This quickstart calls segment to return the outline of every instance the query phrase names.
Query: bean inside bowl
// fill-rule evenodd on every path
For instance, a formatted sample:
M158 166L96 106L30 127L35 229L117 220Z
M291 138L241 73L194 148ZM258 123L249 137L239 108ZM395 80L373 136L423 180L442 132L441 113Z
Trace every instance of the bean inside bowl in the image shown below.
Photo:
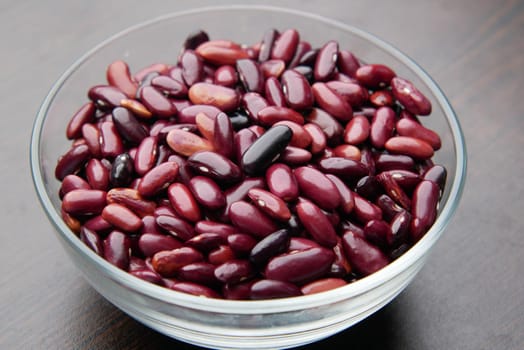
M110 301L136 319L168 335L202 346L219 347L254 348L295 346L326 337L361 320L390 301L414 278L457 206L464 180L465 150L459 124L445 97L428 75L398 50L361 30L309 14L276 8L239 6L224 8L210 8L169 15L137 26L116 35L86 54L61 77L45 100L34 124L31 159L35 185L44 207L68 253L90 283ZM436 207L435 197L441 197L438 214L423 205L413 213L417 220L408 245L399 245L386 253L378 248L386 222L375 214L394 207L388 199L394 196L395 206L408 207L423 196ZM289 172L292 167L300 196L292 197L293 187L277 188L282 182L266 180L226 206L220 196L244 179ZM128 232L139 232L147 224L139 212L151 210L151 198L166 190L166 198L155 201L154 227L161 232L142 232L141 254L154 251L151 260L135 270L135 277L124 271L142 263L125 255L136 248ZM72 114L86 99L86 92L92 103L84 106L79 113L89 115L91 107L111 113L94 123L85 123L81 131L84 141L77 141L69 154L71 144L62 136ZM405 166L409 159L416 159L422 177L410 196L399 195L399 177L389 170ZM272 76L272 70L283 63L289 69L297 49L289 50L298 35L320 51L295 65L300 68ZM259 265L262 272L249 294L252 299L280 298L269 300L219 300L224 289L251 279ZM391 137L388 125L394 120L396 130L410 130L420 124L410 114L427 115L421 123L441 137L424 131L425 141L402 134ZM329 132L311 113L327 114L349 132L337 135L352 142L337 143ZM341 99L341 89L354 82L367 88L368 101L359 105L354 93L349 100ZM218 222L224 214L237 231L223 236L210 230L209 221ZM371 149L386 149L372 157L381 175L370 179L361 159L372 154ZM83 167L89 190L77 179L69 180L74 191L65 191L59 181ZM368 121L371 139L368 148L348 147L361 136L357 131ZM194 275L203 276L212 269L212 276L222 283L220 290L194 282ZM232 131L250 130L244 139L245 153L230 143ZM438 147L432 161L448 170L446 185L438 189L439 170L426 162ZM361 60L360 73L340 64L350 51ZM188 28L195 28L195 22L212 38L206 45L198 35L187 41ZM248 107L259 92L269 105L250 115ZM137 85L119 80L124 61L132 69ZM150 156L155 148L160 155L160 143L173 158L159 164ZM108 222L114 228L101 243L92 233ZM428 100L411 105L407 91L413 91L412 83ZM372 262L351 257L353 247L357 252L364 243ZM175 182L180 175L180 158L188 164L193 176ZM130 209L131 189L149 199ZM130 112L149 129L127 128ZM341 262L338 272L333 266L338 252L351 262L351 270ZM297 235L292 224L276 225L293 217L305 228ZM168 250L156 252L151 241L160 235ZM75 235L75 218L91 228L80 232L84 242ZM179 261L195 268L183 270L185 282L169 280L176 275L180 280ZM205 110L187 111L186 93L191 104L212 105ZM207 72L193 75L198 59L208 63ZM269 54L254 39L269 42L273 35L276 39ZM250 238L255 242L243 260L239 252ZM365 237L341 214L354 215ZM168 65L180 61L181 81L177 76ZM390 191L379 195L369 194L375 185ZM340 166L360 175L345 179ZM321 278L332 278L321 287L309 284ZM275 64L262 72L261 63L273 59ZM67 135L76 140L78 130L70 126ZM99 139L100 158L91 157ZM329 291L302 296L304 292L334 288ZM324 135L327 146L311 143ZM64 154L77 162L55 161ZM215 194L209 198L199 194L199 188ZM192 49L177 56L184 43ZM309 158L315 155L315 167L307 167ZM316 244L304 250L305 238ZM256 72L266 73L266 79L256 79ZM127 198L128 206L119 204L117 198ZM233 50L233 62L223 49ZM329 228L345 224L343 232ZM102 220L86 216L103 213ZM110 85L105 81L109 63L110 79ZM353 194L353 209L346 197ZM221 112L209 117L213 107ZM168 123L176 113L177 124ZM259 207L274 200L275 206ZM141 180L133 184L129 174ZM165 103L169 94L175 103ZM360 161L350 159L360 152ZM152 77L151 70L164 73ZM294 254L286 251L292 243ZM245 48L232 43L252 45ZM329 157L324 154L332 144ZM108 194L115 202L107 203ZM274 27L279 34L267 30Z

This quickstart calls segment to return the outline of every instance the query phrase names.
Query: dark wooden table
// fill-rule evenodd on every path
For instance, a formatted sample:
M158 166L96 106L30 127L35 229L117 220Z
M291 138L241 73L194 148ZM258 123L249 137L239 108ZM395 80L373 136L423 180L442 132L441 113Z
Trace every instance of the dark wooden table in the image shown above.
M467 184L459 210L424 268L413 283L394 301L371 317L350 329L306 349L340 348L344 345L356 349L524 349L524 156L524 1L459 0L347 1L294 0L284 5L331 17L366 29L397 46L417 61L435 78L449 98L461 121L468 145L469 165ZM138 323L108 303L86 283L65 256L36 198L30 178L28 155L29 136L35 114L41 101L54 81L78 56L109 35L137 22L171 11L215 4L211 1L65 1L5 0L0 3L0 28L2 48L0 58L0 99L2 126L0 130L1 200L0 309L0 349L196 349L158 334ZM280 5L277 0L266 3Z

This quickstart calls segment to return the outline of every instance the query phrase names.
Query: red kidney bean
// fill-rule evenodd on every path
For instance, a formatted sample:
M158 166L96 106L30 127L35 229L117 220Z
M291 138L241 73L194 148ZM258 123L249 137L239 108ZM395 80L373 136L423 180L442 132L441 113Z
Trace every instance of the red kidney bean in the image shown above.
M195 153L188 158L187 164L197 173L209 177L217 182L230 183L236 182L240 180L242 176L242 173L239 167L234 163L220 154L215 152L207 151L201 151Z
M389 107L393 106L394 102L394 98L389 90L378 90L373 93L369 98L369 100L374 106L379 107L389 106Z
M238 232L236 228L230 225L219 222L212 221L208 220L203 220L196 223L194 228L197 233L215 233L221 236L229 236Z
M322 292L330 290L346 285L347 283L346 281L340 278L323 278L325 279L320 279L316 281L311 282L305 285L301 289L302 295L308 295Z
M438 134L432 130L426 128L422 125L414 120L407 118L402 118L397 121L396 126L397 133L401 136L405 136L414 137L422 140L426 142L431 145L434 150L440 149L441 145L441 140Z
M360 158L361 163L365 165L367 168L370 175L374 175L376 172L376 163L374 157L373 151L368 146L364 146L361 150L361 160Z
M179 111L177 118L179 123L184 123L195 124L195 120L196 116L200 113L205 113L208 117L213 118L221 112L221 110L214 106L208 105L203 105L197 104L199 105L192 105L185 108Z
M124 146L120 137L115 127L114 123L109 121L101 122L100 129L100 150L103 157L109 158L113 158L120 154L124 152Z
M355 192L361 196L370 200L374 200L383 193L383 188L380 183L374 175L368 175L370 176L365 176L359 179L354 188Z
M415 163L413 158L407 155L399 154L394 154L380 153L375 157L374 161L377 171L382 172L380 171L397 170L407 170L409 171L414 169Z
M337 63L338 55L338 42L331 40L326 43L319 51L315 61L314 70L314 77L316 81L325 81L329 79L334 74Z
M386 238L387 242L390 247L398 247L406 241L409 233L410 225L412 218L411 214L407 211L401 211L393 217L390 223L390 230Z
M192 238L195 234L193 226L187 222L177 217L172 216L168 215L156 215L156 224L170 234L178 238L183 241L186 241Z
M263 62L269 60L271 57L272 49L275 41L278 37L279 36L279 32L275 29L273 28L269 28L271 29L266 30L263 36L261 43L258 59L259 62Z
M271 78L269 77L279 78L286 68L286 65L284 61L280 60L267 60L269 61L265 61L260 64L260 68L263 75L265 79Z
M319 49L317 48L312 48L310 47L307 51L303 53L302 57L300 59L297 63L298 66L303 66L314 67L319 51Z
M300 38L298 31L294 29L288 29L281 33L279 37L275 40L272 47L271 58L274 59L280 59L287 63L290 62L294 55L299 42Z
M64 196L62 202L62 207L68 214L75 215L92 215L101 213L106 205L106 192L99 190L90 190L79 189L68 192Z
M227 236L221 234L215 233L201 233L184 242L188 245L202 252L203 253L207 253L218 248L223 245L227 243Z
M164 277L174 277L177 271L182 267L192 263L199 262L203 260L202 254L193 248L189 247L183 247L170 250L160 251L154 255L151 261L153 267L155 271Z
M209 37L207 33L206 32L202 30L198 30L198 31L193 32L186 38L184 42L183 47L184 50L188 49L192 50L196 49L199 45L205 42L209 41Z
M294 70L286 70L282 75L282 89L287 105L291 108L301 110L311 108L313 104L313 93L308 81L303 75Z
M431 102L409 81L400 77L396 77L391 80L391 90L394 96L406 109L408 111L416 115L420 115L424 116L430 114L432 109Z
M262 125L267 126L271 126L280 121L291 121L301 125L305 124L304 123L304 119L301 114L289 108L285 107L269 106L262 109L258 112L258 120Z
M93 189L105 191L109 188L109 170L104 166L100 160L94 158L89 160L86 166L86 177L88 181L91 188Z
M307 250L311 248L321 247L320 246L317 242L313 241L313 240L302 237L291 237L288 249L288 252L300 251Z
M102 215L98 215L89 219L83 223L83 227L87 229L91 230L101 235L107 235L113 228L114 227L100 216Z
M178 129L174 129L168 132L166 137L166 141L170 148L177 153L186 156L190 156L199 151L210 151L214 149L211 142L192 133L182 130Z
M358 194L354 192L354 208L352 212L355 218L359 221L365 224L369 221L375 219L382 219L382 211L380 207L374 204L362 197Z
M214 265L206 262L197 262L186 265L177 270L176 278L182 281L192 282L200 285L204 285L212 288L217 286L219 282L214 275L215 267Z
M233 130L238 131L244 130L244 129L249 127L251 124L249 120L249 118L245 112L241 110L238 110L233 112L228 115L233 128Z
M138 121L128 109L121 107L115 107L112 112L112 120L116 129L122 138L126 141L134 145L139 144L148 134L147 129L140 123Z
M160 76L160 73L156 71L148 71L151 69L155 69L154 65L147 67L143 70L140 72L141 78L139 81L139 84L135 98L140 99L140 93L142 88L146 86L151 86L151 82L155 77ZM143 73L143 78L142 76ZM136 81L136 76L135 79Z
M273 163L275 159L284 149L289 143L292 137L292 130L286 126L280 125L271 128L254 142L242 155L241 164L242 170L249 175L251 175L263 172Z
M216 117L213 118L209 116L204 113L200 113L196 115L195 121L197 129L204 138L212 143L213 143L214 139L214 129ZM215 147L212 145L214 150Z
M139 270L129 271L131 275L146 281L157 285L164 286L164 283L162 277L154 271L147 269L143 269L145 270Z
M170 289L180 292L193 295L200 297L213 298L220 298L220 296L217 292L210 288L206 286L191 282L176 282L171 285Z
M196 222L200 220L202 216L200 209L196 200L192 194L188 187L181 183L174 183L169 186L167 191L168 197L173 207L176 212L181 218L192 222Z
M350 104L337 93L329 88L325 83L317 82L312 85L312 92L316 103L323 109L334 117L341 121L348 122L353 116L353 112Z
M106 206L101 213L102 218L118 229L127 232L135 232L139 230L142 226L142 222L140 218L129 209L121 204L111 203Z
M82 106L72 117L69 122L66 128L66 134L67 138L72 140L82 137L82 128L84 124L88 123L93 121L95 114L95 110L96 110L94 102L88 102Z
M349 214L353 210L354 204L354 200L353 193L342 180L338 177L334 175L330 174L326 174L326 178L327 176L335 186L340 194L341 200L340 208L344 214Z
M235 284L225 284L222 289L222 294L225 299L234 300L250 300L251 286L260 279L252 279Z
M281 229L272 233L261 240L254 246L249 255L249 260L253 265L258 267L262 267L266 264L268 260L277 255L286 252L288 248L289 244L290 235L289 231L285 229Z
M241 230L258 238L262 238L277 230L278 228L276 224L267 216L255 206L244 201L239 201L232 203L229 209L229 217L232 223Z
M447 171L445 167L441 165L434 165L430 167L423 173L422 178L423 180L427 180L432 181L438 185L441 191L445 190L444 189L447 177Z
M308 66L304 66L300 65L302 66L297 66L293 68L293 72L294 71L302 75L307 81L310 84L314 83L313 72L313 68L312 68Z
M163 75L167 73L169 69L169 66L163 63L154 63L150 65L143 68L137 72L134 76L134 80L140 82L141 82L149 76L154 73L156 75Z
M225 206L226 204L225 196L223 194L220 188L214 181L207 177L201 176L196 176L189 180L188 186L195 199L199 204L208 209L213 210L217 210Z
M84 144L80 144L80 145L73 147L60 157L55 168L55 178L61 181L68 175L73 174L77 172L81 169L91 156L90 151L88 146Z
M142 176L152 169L156 163L157 152L158 148L158 137L150 136L143 139L138 148L135 156L134 163L134 169L138 175Z
M98 85L92 87L88 92L88 97L99 106L103 108L106 107L115 107L120 105L120 101L128 97L119 89L113 86L103 85Z
M344 250L349 261L352 267L357 272L363 276L369 275L385 267L389 262L388 258L384 255L379 248L369 243L364 239L351 231L346 231L343 236L342 239Z
M154 114L161 118L168 118L174 116L177 112L175 107L168 98L155 88L151 86L144 86L139 90L140 99L145 106Z
M234 67L229 65L223 65L215 71L213 80L214 84L232 88L237 84L238 80L237 73Z
M115 230L110 233L103 243L104 249L104 258L110 263L123 270L127 270L129 266L130 254L131 242L130 238L123 233L119 231Z
M142 259L137 257L131 256L128 270L129 272L136 271L150 270L149 265L145 263L146 262Z
M261 189L257 188L253 188L248 191L248 196L256 206L266 214L275 219L282 221L288 221L291 217L291 213L285 202L280 198L268 191Z
M237 44L229 41L222 41L215 40L211 41L208 41L198 46L194 51L206 61L219 66L224 65L234 65L236 61L240 59L249 58L248 53L244 50Z
M193 85L189 88L188 94L190 101L194 104L201 104L214 106L225 112L231 111L237 108L239 104L239 95L237 91L227 87L201 82Z
M96 232L89 229L84 226L80 230L80 239L92 250L98 255L103 257L104 255L104 247L103 242L100 237Z
M107 68L106 73L106 77L109 84L117 88L126 94L129 98L133 98L136 95L138 84L132 79L129 67L125 61L118 60L111 63Z
M347 144L341 144L333 149L333 156L336 157L340 157L356 161L360 161L361 159L361 152L359 148L353 145Z
M317 108L313 108L311 112L307 115L306 120L310 122L319 126L325 134L329 144L332 142L337 143L342 136L344 130L340 123L329 114L322 110Z
M248 127L248 130L252 131L256 136L258 138L262 136L266 131L267 130L263 127L259 125L250 125L252 126Z
M329 272L330 266L335 261L335 256L332 250L322 247L306 249L305 250L282 254L272 258L266 266L264 273L265 278L299 284L307 283L311 281L322 277Z
M223 263L215 268L214 274L217 279L223 283L229 284L233 284L238 283L244 280L248 279L254 275L254 271L249 261L245 260L232 260Z
M146 257L152 257L157 253L161 251L172 250L182 247L182 243L175 238L174 237L161 234L151 233L146 232L146 233L141 234L138 240L138 246L141 253Z
M288 63L289 68L293 68L298 65L301 64L303 58L305 54L311 51L311 44L308 42L304 41L300 41L297 46L295 53L289 64Z
M189 86L191 86L198 82L202 80L203 76L203 63L200 57L192 50L184 50L180 57L179 63L182 69L182 76L185 82Z
M254 143L258 136L249 129L242 129L236 133L233 140L235 153L235 158L237 162L241 160L242 156L249 147Z
M411 208L411 201L407 194L404 191L398 184L390 173L386 172L382 172L376 177L384 189L385 193L387 194L394 200L404 208L408 210Z
M220 245L218 248L210 252L207 257L209 262L214 265L217 266L229 261L235 259L235 255L233 251L229 246L225 245Z
M277 163L270 166L266 172L266 181L269 189L273 194L282 199L289 202L294 200L298 198L299 192L298 184L294 174L288 166L281 163Z
M392 137L395 125L395 121L396 117L395 112L389 107L382 107L377 109L373 117L370 127L370 132L369 137L372 145L376 148L383 148L387 140Z
M264 179L260 177L255 177L251 178L247 177L241 182L237 185L229 188L224 192L226 199L226 207L224 213L226 220L229 216L229 209L232 203L245 199L249 190L253 188L265 188L265 184Z
M267 279L263 279L254 283L251 287L249 295L250 299L255 300L261 300L283 298L298 296L302 295L301 290L294 284L289 282L276 280Z
M179 81L168 76L163 75L155 77L151 80L151 85L158 90L171 97L180 98L184 98L187 96L188 90L186 86L183 82Z
M346 50L340 49L337 59L337 66L340 72L350 77L355 77L357 69L361 66L357 58L350 52Z
M369 65L364 65L358 68L355 73L355 77L359 82L361 84L369 88L373 89L380 88L388 86L396 74L392 69L384 65L380 64L367 64Z
M439 196L439 187L434 181L424 180L418 184L413 193L411 213L413 217L411 224L410 234L413 241L415 242L419 240L425 232L427 232L436 219Z
M392 236L392 232L391 228L388 223L382 220L378 219L368 221L364 227L364 235L368 241L380 247L384 247L388 245L388 238Z
M332 174L336 175L344 180L358 179L364 176L368 175L369 172L367 167L361 162L345 158L339 157L331 157L319 160L318 165L320 169L326 173Z
M213 141L214 148L222 155L227 158L232 158L233 154L233 144L234 132L232 124L228 116L224 113L219 113L214 120Z
M284 149L279 159L282 162L294 166L303 165L309 162L312 158L312 154L308 151L304 149L291 146L289 146Z
M308 123L303 126L304 131L308 134L311 140L310 148L310 152L315 155L322 153L325 149L327 144L327 140L326 136L322 130L318 125L312 123Z
M63 178L59 192L60 198L63 198L64 195L69 192L73 190L82 189L87 190L91 189L91 187L88 182L79 176L71 174L66 176Z
M310 199L323 209L330 210L337 208L341 202L340 194L333 182L323 173L318 170L308 167L302 166L293 171L301 193L305 196Z
M383 218L388 221L393 220L394 216L403 211L405 210L401 207L387 195L385 194L381 194L375 201L376 205L382 210Z
M304 200L298 203L296 207L297 214L302 224L310 235L321 245L331 248L337 244L337 236L336 231L326 215L316 205L309 201Z
M326 83L327 87L329 88L346 100L352 107L360 107L368 101L369 97L368 91L360 85L356 83L350 82L346 82L333 80Z
M257 122L258 120L258 113L263 109L269 106L269 104L266 99L259 94L252 92L248 92L241 97L241 105L245 110L252 121Z
M249 92L249 91L253 92L262 93L264 85L264 80L263 75L257 62L253 60L249 59L241 59L237 60L235 64L239 79L245 91Z
M140 183L138 187L138 191L142 196L149 197L154 195L164 189L175 180L178 174L179 167L177 163L169 161L155 167L145 174Z
M303 126L294 122L285 120L286 121L281 121L274 124L274 126L280 125L284 125L288 127L292 130L293 135L290 141L289 145L300 148L307 148L310 144L312 140L310 136L303 127Z
M406 191L410 192L421 180L421 177L417 174L411 171L399 169L400 170L389 170L384 172L393 178L392 179Z
M268 77L265 82L264 89L265 95L267 100L270 105L280 107L287 107L284 94L282 88L280 81L275 77Z
M234 252L236 256L243 257L247 257L250 253L253 248L258 242L251 236L247 234L241 233L235 233L227 236L227 242L229 246Z
M424 141L420 139L412 137L404 136L394 136L389 139L385 144L385 148L390 152L396 154L401 154L409 156L421 160L428 159L434 155L434 151L431 145Z

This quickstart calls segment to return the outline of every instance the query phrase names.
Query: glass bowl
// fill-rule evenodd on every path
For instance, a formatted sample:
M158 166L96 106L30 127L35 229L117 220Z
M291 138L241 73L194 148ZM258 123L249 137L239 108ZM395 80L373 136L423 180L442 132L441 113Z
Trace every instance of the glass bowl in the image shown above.
M464 184L466 168L466 153L463 135L455 113L441 90L425 71L400 51L369 33L334 20L293 10L263 6L229 6L198 9L170 14L134 26L106 40L88 52L65 71L47 95L37 115L31 139L31 167L35 187L45 212L56 230L57 237L86 280L105 298L132 317L153 329L174 338L200 346L215 348L259 349L292 347L313 342L337 333L360 321L386 305L408 285L423 266L432 248L441 235L457 207ZM143 281L111 265L88 248L63 222L60 215L59 182L53 177L57 158L68 149L69 143L65 137L65 127L72 114L86 99L87 88L105 80L105 70L108 64L117 59L125 59L133 69L155 62L174 62L186 35L198 29L205 29L214 39L225 38L242 43L253 43L261 38L265 30L273 27L279 29L295 28L316 47L331 39L337 40L342 48L348 49L365 62L383 63L393 68L399 75L412 81L433 103L433 112L429 118L423 118L423 123L438 132L442 138L442 147L436 154L435 161L448 169L448 178L436 221L427 234L407 252L383 269L344 287L313 295L261 301L237 301L210 299L177 292Z

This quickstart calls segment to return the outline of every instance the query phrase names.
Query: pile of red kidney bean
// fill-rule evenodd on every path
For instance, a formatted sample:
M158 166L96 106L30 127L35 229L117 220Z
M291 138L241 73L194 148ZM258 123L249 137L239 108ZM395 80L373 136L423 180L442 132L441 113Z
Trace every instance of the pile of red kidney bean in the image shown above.
M381 269L416 243L433 224L446 179L445 167L433 164L431 157L442 146L438 134L422 125L417 117L431 114L431 103L414 85L383 64L364 64L333 40L315 49L293 29L280 32L270 28L256 45L246 46L227 40L211 40L203 30L188 36L176 64L155 63L133 74L125 61L117 60L107 67L107 83L89 88L89 101L74 114L67 126L67 135L73 146L59 159L54 173L61 182L62 215L65 222L89 248L116 266L137 277L177 291L214 298L241 299L269 299L315 293L339 287Z

